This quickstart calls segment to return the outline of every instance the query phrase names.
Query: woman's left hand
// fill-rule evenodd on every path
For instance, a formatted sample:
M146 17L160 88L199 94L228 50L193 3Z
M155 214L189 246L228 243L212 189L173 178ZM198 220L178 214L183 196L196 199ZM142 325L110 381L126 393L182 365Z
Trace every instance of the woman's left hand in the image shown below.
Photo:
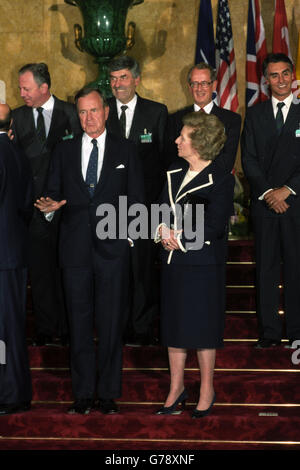
M180 249L178 242L176 238L180 232L181 231L176 231L167 227L163 227L162 226L160 236L161 234L161 242L164 248L168 251L170 251Z

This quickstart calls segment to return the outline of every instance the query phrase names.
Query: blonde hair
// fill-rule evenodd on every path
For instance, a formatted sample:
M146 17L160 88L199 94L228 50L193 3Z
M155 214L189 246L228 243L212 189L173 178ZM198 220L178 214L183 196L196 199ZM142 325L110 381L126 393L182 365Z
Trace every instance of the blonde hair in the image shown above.
M223 148L227 138L225 132L224 124L214 115L199 111L197 112L193 112L188 114L183 117L183 124L192 129L190 135L189 135L191 139L193 148L198 152L202 160L213 160L216 158Z

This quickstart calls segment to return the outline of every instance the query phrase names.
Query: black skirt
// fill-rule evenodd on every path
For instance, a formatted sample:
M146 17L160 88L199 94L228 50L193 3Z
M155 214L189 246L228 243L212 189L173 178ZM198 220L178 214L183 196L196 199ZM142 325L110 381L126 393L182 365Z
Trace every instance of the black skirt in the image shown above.
M195 266L170 264L162 266L161 281L161 343L165 346L179 348L206 348L211 349L223 347L224 322L225 318L225 265L215 265Z

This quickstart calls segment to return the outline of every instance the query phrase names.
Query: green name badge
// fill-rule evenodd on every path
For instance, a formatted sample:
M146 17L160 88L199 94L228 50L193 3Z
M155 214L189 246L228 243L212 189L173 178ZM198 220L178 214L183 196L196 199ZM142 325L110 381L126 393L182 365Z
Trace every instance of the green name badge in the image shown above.
M67 134L61 138L63 139L61 140L66 140L73 139L74 136L72 132L71 134Z
M144 134L142 134L140 135L140 139L141 143L152 143L152 133L148 133L145 128Z
M295 135L298 139L300 136L300 129L297 129L295 132Z

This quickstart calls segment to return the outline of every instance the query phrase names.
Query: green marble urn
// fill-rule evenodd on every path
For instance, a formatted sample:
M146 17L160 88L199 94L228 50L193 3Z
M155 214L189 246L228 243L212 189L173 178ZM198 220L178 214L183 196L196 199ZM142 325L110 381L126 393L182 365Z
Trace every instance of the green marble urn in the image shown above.
M83 37L81 25L74 24L75 40L76 47L81 51L85 51L94 56L95 60L99 65L99 74L97 80L89 85L96 85L104 92L106 96L111 96L111 92L107 69L107 65L112 58L129 48L134 44L134 23L129 23L127 38L125 35L125 24L128 8L143 2L145 0L65 0L65 3L79 7L83 15L84 31Z

